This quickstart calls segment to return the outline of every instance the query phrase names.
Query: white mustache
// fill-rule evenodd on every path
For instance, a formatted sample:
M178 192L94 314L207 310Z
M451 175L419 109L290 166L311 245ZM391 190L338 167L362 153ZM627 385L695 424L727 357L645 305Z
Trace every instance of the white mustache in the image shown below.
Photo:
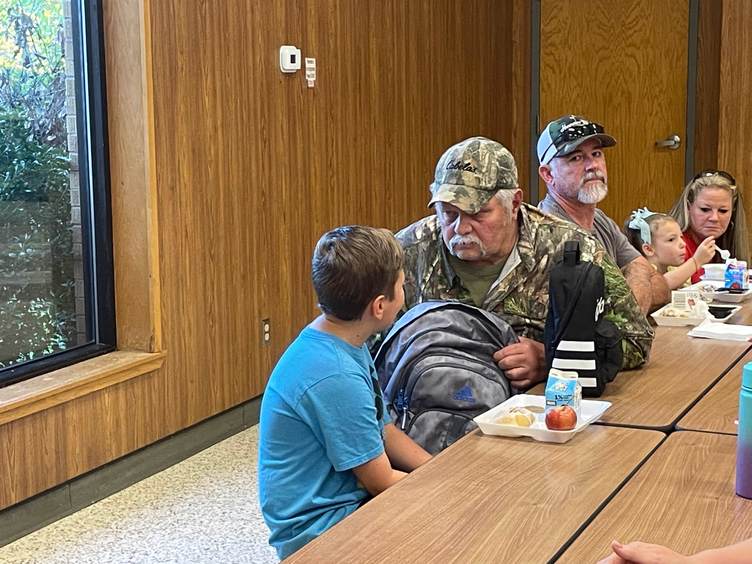
M482 243L480 241L476 236L472 235L467 235L463 236L459 235L454 235L451 239L449 244L451 248L453 248L458 245L462 245L475 244L482 247Z

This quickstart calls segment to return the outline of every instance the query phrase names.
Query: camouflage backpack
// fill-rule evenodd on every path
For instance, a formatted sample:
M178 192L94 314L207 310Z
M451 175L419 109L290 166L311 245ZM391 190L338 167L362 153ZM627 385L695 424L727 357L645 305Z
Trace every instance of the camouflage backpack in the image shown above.
M456 302L424 302L412 308L399 319L384 340L375 358L375 364L386 405L394 423L430 453L437 453L476 427L473 418L511 397L511 387L504 373L493 359L493 354L503 347L518 340L512 328L496 315L470 305Z

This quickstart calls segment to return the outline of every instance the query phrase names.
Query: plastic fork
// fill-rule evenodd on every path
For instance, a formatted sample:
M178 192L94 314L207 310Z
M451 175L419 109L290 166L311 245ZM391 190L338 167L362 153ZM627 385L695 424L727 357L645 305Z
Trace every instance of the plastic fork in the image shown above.
M721 257L724 261L728 260L730 257L730 252L727 250L719 248L717 245L714 245L714 248L720 253Z

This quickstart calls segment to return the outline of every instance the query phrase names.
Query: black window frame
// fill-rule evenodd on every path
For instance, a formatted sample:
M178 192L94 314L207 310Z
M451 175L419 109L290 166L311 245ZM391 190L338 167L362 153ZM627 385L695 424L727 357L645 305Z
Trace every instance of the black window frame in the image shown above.
M81 206L81 219L87 334L91 336L90 342L70 347L62 351L16 364L0 369L0 388L115 350L116 346L115 300L107 118L103 14L103 0L71 0L71 6L77 112L76 117L78 145Z

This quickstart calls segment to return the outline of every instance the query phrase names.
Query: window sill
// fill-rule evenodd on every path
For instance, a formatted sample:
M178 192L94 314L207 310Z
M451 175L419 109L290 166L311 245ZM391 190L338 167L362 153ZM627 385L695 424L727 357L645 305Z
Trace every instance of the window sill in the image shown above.
M117 351L103 355L15 384L0 389L0 425L4 424L59 405L102 389L157 370L163 365L166 352L150 353L134 351Z

